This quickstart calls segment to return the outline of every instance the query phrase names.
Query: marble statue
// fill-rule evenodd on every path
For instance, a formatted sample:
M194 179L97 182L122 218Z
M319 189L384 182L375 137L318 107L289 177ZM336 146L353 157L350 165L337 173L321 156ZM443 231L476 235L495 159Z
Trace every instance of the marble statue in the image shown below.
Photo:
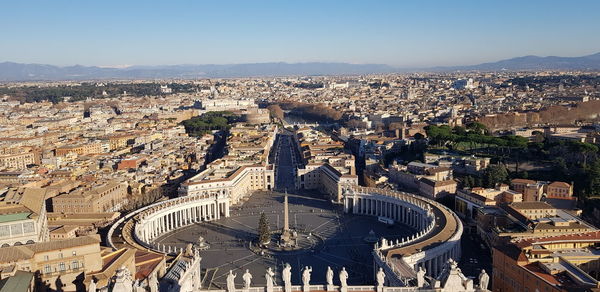
M328 266L326 274L326 279L327 285L333 285L333 271L330 266Z
M284 268L282 272L282 277L283 279L285 292L291 292L291 265L290 267L289 263L286 263Z
M345 269L345 267L342 267L342 269L339 273L339 277L341 286L342 287L346 288L347 286L348 273L347 272Z
M302 273L303 291L305 292L309 292L310 290L310 281L312 269L312 267L305 266L305 267Z
M380 267L376 275L377 282L377 286L382 288L385 282L385 274L382 268Z
M93 278L92 278L89 285L88 286L88 290L86 291L91 292L96 292L97 286L96 288L96 283Z
M479 275L479 285L481 290L485 289L487 290L489 283L489 276L486 272L485 269L482 269Z
M272 267L269 267L266 272L265 276L266 280L266 291L269 292L273 292L274 280L274 273L271 268Z
M189 242L186 246L186 254L184 255L192 257L194 256L193 248L193 245L190 243Z
M249 289L251 284L252 276L249 272L249 271L247 268L245 272L242 277L242 278L244 282L244 287L245 289Z
M238 274L233 274L232 270L230 270L226 280L227 286L227 292L235 292L235 279L237 275Z
M312 267L305 266L305 267L302 274L302 278L303 284L304 286L308 286L310 285L310 281L312 269Z
M424 287L425 283L425 279L426 271L422 266L418 268L417 275L417 287L420 288Z
M126 266L121 266L121 268L117 270L116 275L112 289L112 291L117 292L132 292L133 290L133 283L131 279L131 275L129 271Z

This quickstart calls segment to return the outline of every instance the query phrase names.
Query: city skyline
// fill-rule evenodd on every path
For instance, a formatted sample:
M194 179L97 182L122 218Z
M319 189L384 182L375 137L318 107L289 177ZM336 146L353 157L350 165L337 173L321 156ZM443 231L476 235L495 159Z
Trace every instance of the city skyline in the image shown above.
M340 62L358 64L385 64L400 68L469 65L528 55L549 56L582 56L599 52L600 39L591 37L600 27L593 13L600 5L592 1L579 1L566 6L557 1L529 1L525 3L510 1L481 3L473 1L451 2L440 1L420 2L389 2L367 3L355 1L284 3L269 1L254 2L232 1L225 3L192 3L178 2L166 4L131 2L124 3L106 2L100 4L55 2L36 2L37 9L33 10L27 7L30 3L7 3L0 15L0 31L8 42L0 49L1 61L46 64L65 66L74 65L118 67L128 65L223 64L279 62L295 63L314 62Z

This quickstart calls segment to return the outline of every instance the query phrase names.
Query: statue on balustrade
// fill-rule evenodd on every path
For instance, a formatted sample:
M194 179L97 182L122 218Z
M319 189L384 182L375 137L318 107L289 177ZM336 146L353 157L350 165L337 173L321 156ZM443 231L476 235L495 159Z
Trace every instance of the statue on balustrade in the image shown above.
M425 283L425 279L426 271L422 266L420 266L417 272L417 287L420 288L424 287Z
M274 273L271 268L272 267L269 267L266 272L265 276L266 280L266 288L267 292L273 292L274 280Z
M381 267L380 267L376 275L377 280L377 284L378 288L383 287L383 286L385 282L385 274Z
M303 284L304 286L308 286L310 285L310 281L312 269L312 267L305 266L305 267L302 274L302 278Z
M480 274L479 277L479 283L480 289L484 289L487 290L489 283L489 276L486 272L485 269L482 269Z
M333 284L333 271L330 266L328 266L326 274L326 281L328 286L332 286Z
M233 274L232 270L230 270L226 280L227 284L227 292L235 292L235 279L237 275L238 274Z
M346 288L347 286L348 273L347 272L345 269L345 267L342 267L342 269L339 273L339 276L341 287Z
M249 289L251 284L252 276L249 272L249 271L247 268L246 271L242 277L242 278L244 282L244 287L245 289Z
M288 264L290 263L286 263L284 268L282 272L282 276L284 284L284 291L287 292L291 292L291 266Z

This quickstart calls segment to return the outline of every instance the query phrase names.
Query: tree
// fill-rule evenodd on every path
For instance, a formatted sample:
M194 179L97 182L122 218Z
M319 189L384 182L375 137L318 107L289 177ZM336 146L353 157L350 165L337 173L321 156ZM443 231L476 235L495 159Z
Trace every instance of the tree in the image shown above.
M419 133L417 133L412 136L416 139L414 140L421 140L425 138L423 134Z
M583 176L585 176L585 180L584 182L585 186L583 192L584 195L588 197L592 196L596 196L600 195L600 160L595 160L597 161L591 162L589 166L585 168Z
M494 187L497 183L501 183L506 182L508 177L508 173L504 165L500 164L494 164L496 165L491 165L487 167L484 171L483 175L484 185L487 187Z
M481 135L483 135L487 133L487 127L483 124L479 122L473 122L467 125L467 129Z
M598 146L588 143L581 142L577 141L572 141L569 146L571 151L579 153L582 156L583 160L582 166L585 168L587 164L588 156L592 153L597 153L599 149Z
M259 219L258 230L259 244L264 245L264 244L268 244L271 238L269 228L269 224L266 216L264 212L262 212L260 217Z
M278 104L271 104L273 105L269 105L267 108L270 112L272 117L273 117L282 121L284 120L284 112Z
M470 188L475 187L475 179L471 176L466 176L464 179L463 183L463 187L466 188Z

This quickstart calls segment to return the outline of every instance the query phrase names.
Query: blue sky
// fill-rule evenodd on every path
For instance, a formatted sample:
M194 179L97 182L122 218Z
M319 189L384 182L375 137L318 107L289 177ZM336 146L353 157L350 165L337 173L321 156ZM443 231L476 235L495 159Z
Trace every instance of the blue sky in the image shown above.
M600 52L600 1L505 0L451 1L356 1L310 0L250 1L178 1L119 1L5 0L0 8L0 61L62 65L111 65L217 64L263 62L325 62L380 63L403 67L421 67L441 65L465 65L526 55L542 55L577 56Z

